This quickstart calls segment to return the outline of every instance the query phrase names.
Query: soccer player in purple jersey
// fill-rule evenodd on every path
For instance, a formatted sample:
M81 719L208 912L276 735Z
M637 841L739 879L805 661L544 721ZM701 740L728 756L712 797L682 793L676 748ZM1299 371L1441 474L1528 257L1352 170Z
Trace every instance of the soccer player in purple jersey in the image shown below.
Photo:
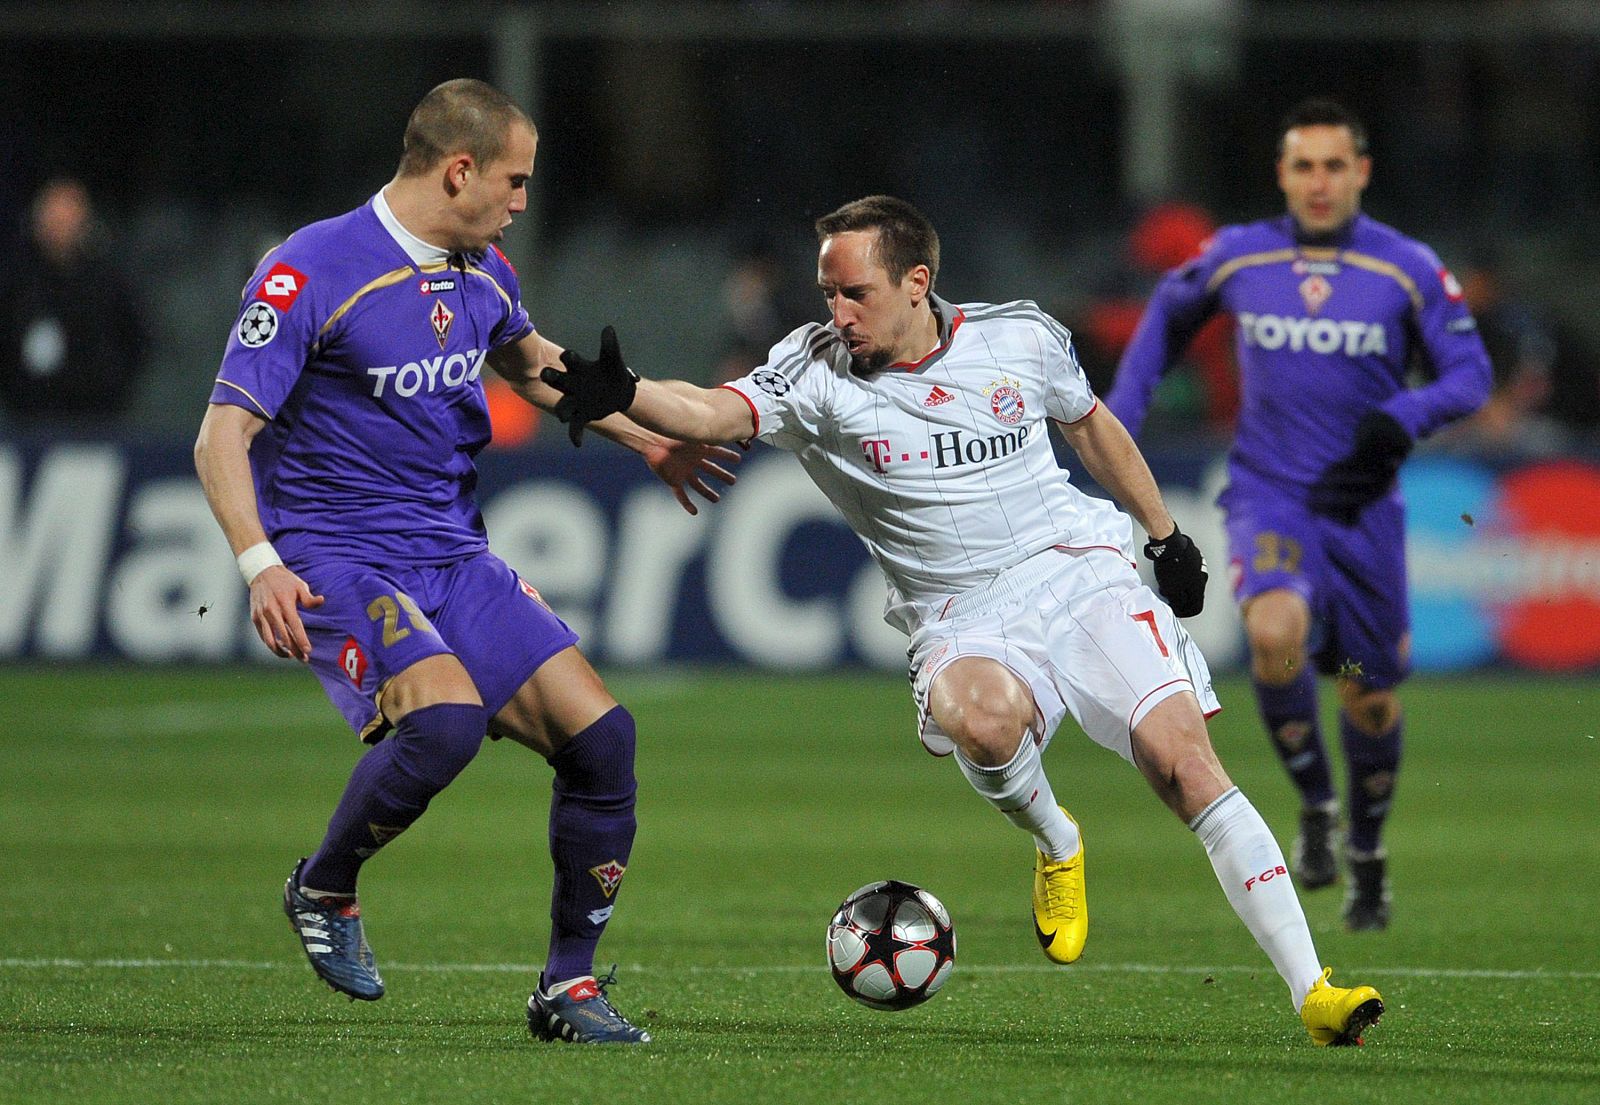
M1198 258L1170 272L1159 285L1124 356L1107 403L1135 435L1143 422L1153 390L1194 332L1218 310L1235 319L1243 401L1223 494L1232 574L1250 651L1252 677L1261 716L1304 805L1292 857L1300 885L1313 889L1338 881L1339 807L1318 722L1316 671L1338 676L1341 739L1348 776L1346 927L1380 931L1390 923L1390 895L1382 833L1401 759L1402 713L1395 689L1409 672L1410 630L1398 470L1417 440L1479 408L1490 392L1491 365L1456 281L1428 247L1361 213L1360 202L1372 169L1364 127L1354 115L1331 101L1314 99L1294 107L1281 127L1276 175L1287 202L1286 216L1222 229ZM1431 383L1408 387L1408 368L1424 354Z
M525 581L489 551L475 495L475 457L491 436L480 373L487 363L537 406L552 407L559 396L537 379L541 368L558 364L562 349L537 333L521 305L517 275L493 243L525 204L538 134L526 115L502 93L476 80L455 80L429 91L409 117L397 176L360 209L301 229L266 256L250 279L194 451L201 483L251 590L251 619L268 649L308 664L354 730L373 747L358 761L319 848L293 870L283 904L317 975L353 999L376 1000L385 992L356 905L361 864L411 824L475 755L486 733L521 742L547 758L555 772L548 827L554 873L550 953L528 1007L529 1028L542 1039L639 1043L650 1038L615 1010L592 970L595 948L613 909L635 834L634 722L576 648L576 636ZM719 463L738 454L660 437L621 417L599 427L604 435L638 452L693 515L688 489L716 502L708 477L733 481Z

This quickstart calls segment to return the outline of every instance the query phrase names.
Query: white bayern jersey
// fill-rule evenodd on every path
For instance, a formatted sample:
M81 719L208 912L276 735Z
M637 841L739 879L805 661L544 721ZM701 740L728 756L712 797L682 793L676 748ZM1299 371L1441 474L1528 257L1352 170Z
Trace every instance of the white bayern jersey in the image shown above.
M941 613L951 597L989 582L1000 572L1048 548L1113 548L1132 561L1132 520L1107 500L1087 495L1069 483L1048 439L1046 418L1070 424L1092 413L1097 403L1064 328L1032 302L953 305L932 296L942 342L922 360L863 375L853 373L849 354L834 327L808 323L774 346L764 366L725 386L744 397L754 412L757 438L795 453L806 471L862 540L890 583L886 620L908 633Z

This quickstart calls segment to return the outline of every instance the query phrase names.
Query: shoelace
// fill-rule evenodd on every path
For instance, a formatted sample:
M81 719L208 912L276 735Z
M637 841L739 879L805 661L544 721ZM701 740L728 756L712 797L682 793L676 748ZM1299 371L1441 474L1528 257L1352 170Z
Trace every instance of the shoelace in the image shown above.
M607 974L596 978L595 982L598 992L596 996L590 1000L599 1002L610 1016L631 1029L635 1027L610 1003L607 988L617 982L616 970L618 965L614 962Z
M343 914L341 905L330 904L326 907L308 898L312 908L298 908L296 912L298 919L314 918L329 934L330 942L338 955L347 958L352 956L370 968L368 960L372 954L366 945L358 917L348 917Z
M1051 912L1064 911L1069 919L1075 918L1078 908L1075 882L1067 878L1052 878L1047 875L1045 879L1046 899Z

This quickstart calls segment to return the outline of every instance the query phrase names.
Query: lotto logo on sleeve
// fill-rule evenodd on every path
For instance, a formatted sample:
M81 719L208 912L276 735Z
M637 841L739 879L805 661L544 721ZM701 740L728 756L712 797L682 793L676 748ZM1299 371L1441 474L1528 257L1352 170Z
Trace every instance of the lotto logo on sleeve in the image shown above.
M255 294L256 299L269 303L281 311L287 311L307 284L307 277L289 265L279 262L271 268Z
M360 686L368 667L368 660L355 638L351 635L342 646L340 657L340 666L353 683Z
M518 576L517 580L519 588L523 594L549 611L554 612L537 589Z

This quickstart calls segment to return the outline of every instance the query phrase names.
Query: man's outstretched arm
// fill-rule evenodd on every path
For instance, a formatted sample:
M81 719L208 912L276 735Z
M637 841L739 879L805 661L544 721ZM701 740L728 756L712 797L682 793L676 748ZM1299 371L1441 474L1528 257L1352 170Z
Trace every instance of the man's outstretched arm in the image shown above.
M743 396L727 388L703 388L682 380L656 381L639 379L623 362L614 332L609 326L603 331L599 358L590 360L569 350L560 354L561 370L549 366L540 373L541 381L562 395L551 410L574 430L574 440L585 424L601 429L600 421L620 412L642 427L676 439L705 443L747 441L757 430L754 410Z
M1101 403L1079 421L1061 426L1062 433L1082 461L1086 470L1150 535L1143 554L1153 563L1158 589L1179 617L1190 617L1202 612L1208 572L1203 556L1187 535L1182 534L1167 508L1155 480L1141 452L1118 418Z
M553 413L569 424L574 444L579 444L582 427L590 424L597 433L636 452L673 493L686 512L694 516L699 510L687 492L691 489L711 503L719 502L720 494L707 480L711 478L731 486L737 477L722 465L736 464L741 456L733 450L704 443L713 440L659 432L615 411L576 423L562 414L566 396L541 378L545 372L557 373L555 366L580 357L535 333L498 349L490 357L490 365L530 404ZM614 332L610 341L615 346Z

